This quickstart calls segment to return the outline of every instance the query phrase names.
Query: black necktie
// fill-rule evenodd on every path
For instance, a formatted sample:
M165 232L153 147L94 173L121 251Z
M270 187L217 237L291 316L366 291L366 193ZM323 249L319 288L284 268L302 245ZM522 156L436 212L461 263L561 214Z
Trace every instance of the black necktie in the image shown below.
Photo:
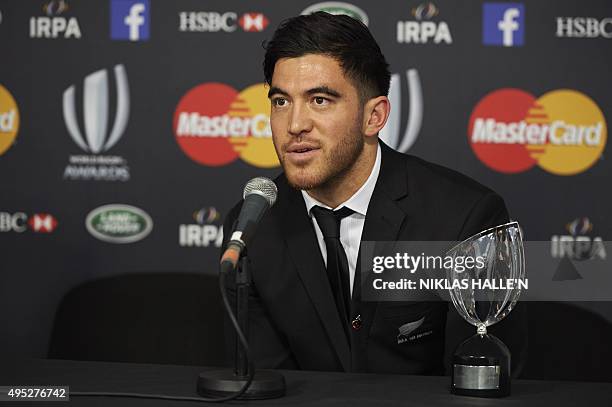
M327 272L329 281L334 295L336 306L345 330L348 330L348 324L350 312L350 282L348 260L345 252L340 240L340 222L342 218L349 216L355 212L345 206L339 210L334 211L318 206L314 206L311 210L323 235L327 253Z

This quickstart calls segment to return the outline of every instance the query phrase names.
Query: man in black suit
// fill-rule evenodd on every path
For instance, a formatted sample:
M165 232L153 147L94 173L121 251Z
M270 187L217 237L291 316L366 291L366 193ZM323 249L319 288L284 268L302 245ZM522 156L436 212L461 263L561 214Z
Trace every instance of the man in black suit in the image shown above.
M503 201L496 193L459 173L392 150L377 138L390 113L388 94L390 77L388 65L377 44L366 27L350 17L316 13L290 19L281 24L266 47L264 70L271 102L271 125L275 147L284 171L275 181L278 188L278 201L262 219L247 249L251 275L249 344L257 367L362 372L385 372L419 374L443 374L445 328L448 305L444 302L367 302L361 300L358 255L361 241L444 241L461 240L486 228L506 222L508 215ZM415 340L398 341L398 329L414 322ZM229 214L223 226L226 239L241 208L239 203Z

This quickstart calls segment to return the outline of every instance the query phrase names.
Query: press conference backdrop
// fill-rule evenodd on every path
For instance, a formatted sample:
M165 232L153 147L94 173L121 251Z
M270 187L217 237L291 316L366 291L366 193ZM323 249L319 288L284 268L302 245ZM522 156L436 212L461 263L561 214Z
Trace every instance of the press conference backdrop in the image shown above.
M551 242L551 257L580 257L577 248L611 238L612 164L606 160L608 121L612 115L612 6L608 0L495 2L440 0L433 3L409 0L316 3L312 1L80 0L0 0L0 254L0 346L3 352L40 357L46 354L56 308L67 291L84 282L125 273L178 272L215 273L222 221L232 205L240 199L244 183L255 175L274 177L279 171L269 128L269 107L262 75L262 44L284 18L321 9L349 14L366 22L387 57L393 76L391 89L392 115L381 137L393 147L462 172L502 193L513 218L520 221L527 239ZM584 303L580 304L612 322L610 303ZM542 320L562 319L556 314Z

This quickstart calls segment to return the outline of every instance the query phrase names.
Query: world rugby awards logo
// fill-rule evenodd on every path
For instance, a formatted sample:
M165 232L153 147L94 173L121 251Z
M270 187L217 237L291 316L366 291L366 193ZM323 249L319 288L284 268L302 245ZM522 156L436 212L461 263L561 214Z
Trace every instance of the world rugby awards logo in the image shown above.
M409 110L403 135L400 134L401 130L401 82L399 74L392 74L391 79L389 93L389 98L392 108L389 117L385 126L380 132L379 137L388 145L398 151L404 153L408 151L415 141L419 133L421 127L423 115L423 102L422 89L418 72L416 69L410 69L406 71L406 77L409 89Z
M150 216L141 209L130 205L114 204L101 206L95 209L88 214L86 218L86 228L93 236L100 240L111 243L123 244L135 242L144 239L151 231L153 227L153 222Z
M65 124L72 139L81 149L91 155L79 155L70 157L70 163L64 171L64 178L72 180L83 180L128 181L130 176L126 160L117 156L104 156L99 154L107 151L111 148L121 139L128 123L130 106L129 88L124 65L115 65L114 70L116 93L115 116L110 133L108 132L109 106L109 82L107 70L103 69L88 75L83 82L83 111L84 137L77 120L77 111L75 98L76 88L73 84L63 92L63 112Z

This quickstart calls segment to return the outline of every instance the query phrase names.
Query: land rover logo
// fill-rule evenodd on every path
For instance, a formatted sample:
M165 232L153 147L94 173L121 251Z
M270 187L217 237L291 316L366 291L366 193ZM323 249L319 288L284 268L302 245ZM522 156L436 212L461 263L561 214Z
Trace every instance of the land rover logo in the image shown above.
M331 1L329 2L316 3L308 7L301 12L302 15L308 15L320 11L335 15L347 15L361 22L367 26L369 22L368 16L363 10L356 6L348 3L342 2Z
M106 242L123 244L135 242L144 239L151 231L153 227L153 222L150 216L142 210L134 206L117 204L112 204L99 207L91 211L86 218L86 228L92 235L98 239Z

